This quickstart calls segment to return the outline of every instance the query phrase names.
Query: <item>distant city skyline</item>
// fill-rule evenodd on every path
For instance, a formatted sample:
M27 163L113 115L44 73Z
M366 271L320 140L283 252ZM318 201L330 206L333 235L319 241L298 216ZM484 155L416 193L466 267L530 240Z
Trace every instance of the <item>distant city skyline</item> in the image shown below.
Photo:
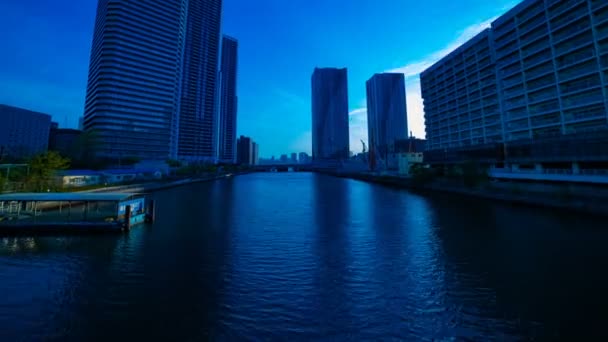
M418 77L421 71L487 26L496 17L519 1L499 0L490 2L483 0L465 0L457 2L434 0L416 3L398 0L387 0L380 4L367 2L352 6L349 1L338 0L329 4L324 1L292 2L224 0L223 33L239 38L241 54L239 82L239 125L237 134L254 136L260 143L262 157L294 152L311 152L310 92L309 85L310 70L316 66L349 67L350 149L357 154L361 149L360 139L367 141L365 102L365 81L375 73L393 70L406 75L409 124L415 136L424 137L423 116ZM64 127L78 127L78 117L83 115L90 50L93 34L96 0L83 0L76 7L71 0L44 2L37 0L6 1L0 4L0 30L7 33L4 46L11 54L0 57L0 102L49 114ZM318 23L318 28L307 25L312 16ZM428 27L431 21L441 21L443 25ZM363 24L360 17L367 18ZM276 41L284 42L278 47Z

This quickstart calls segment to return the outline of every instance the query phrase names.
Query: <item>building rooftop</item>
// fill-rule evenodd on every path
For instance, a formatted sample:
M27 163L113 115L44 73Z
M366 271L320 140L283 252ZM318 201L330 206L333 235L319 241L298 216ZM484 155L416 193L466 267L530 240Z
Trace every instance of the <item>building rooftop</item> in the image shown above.
M58 175L63 176L89 176L100 175L100 172L91 170L64 170L57 172Z

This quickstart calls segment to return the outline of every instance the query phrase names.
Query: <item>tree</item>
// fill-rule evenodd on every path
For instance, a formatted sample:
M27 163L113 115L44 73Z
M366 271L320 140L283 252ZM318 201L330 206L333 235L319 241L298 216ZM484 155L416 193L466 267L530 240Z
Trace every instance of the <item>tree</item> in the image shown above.
M54 182L54 177L57 171L64 170L70 166L70 160L61 156L60 154L54 151L50 151L45 153L37 155L31 159L29 163L30 167L30 172L27 184L28 188L35 191L44 191L48 189L56 189L56 182Z

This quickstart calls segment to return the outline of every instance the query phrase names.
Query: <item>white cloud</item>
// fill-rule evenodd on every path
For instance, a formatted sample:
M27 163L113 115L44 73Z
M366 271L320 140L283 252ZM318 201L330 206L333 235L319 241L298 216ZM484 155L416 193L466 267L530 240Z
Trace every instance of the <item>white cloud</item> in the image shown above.
M419 75L422 72L491 25L491 23L498 17L494 17L466 28L451 42L444 48L431 54L420 60L407 64L402 67L386 71L386 72L403 73L405 77L406 87L406 97L408 117L408 129L417 137L425 137L424 114L423 100L421 96L420 79ZM353 152L361 150L357 147L361 145L360 140L367 142L367 110L363 106L350 112L350 138L351 146L350 148Z

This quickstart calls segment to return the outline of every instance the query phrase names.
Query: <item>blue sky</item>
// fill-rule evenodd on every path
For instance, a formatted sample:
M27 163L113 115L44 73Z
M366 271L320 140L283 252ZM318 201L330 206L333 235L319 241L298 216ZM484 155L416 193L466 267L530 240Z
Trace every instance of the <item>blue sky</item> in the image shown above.
M365 83L375 72L398 71L406 75L409 126L415 136L424 137L423 111L417 74L487 26L491 20L516 4L515 0L224 0L223 32L239 39L239 65L238 94L239 98L238 133L250 136L260 144L260 155L264 157L311 150L310 78L314 67L348 67L351 151L361 151L360 139L366 140ZM0 102L48 113L62 126L75 127L83 111L90 51L97 0L0 0L0 27L2 50L0 54Z

